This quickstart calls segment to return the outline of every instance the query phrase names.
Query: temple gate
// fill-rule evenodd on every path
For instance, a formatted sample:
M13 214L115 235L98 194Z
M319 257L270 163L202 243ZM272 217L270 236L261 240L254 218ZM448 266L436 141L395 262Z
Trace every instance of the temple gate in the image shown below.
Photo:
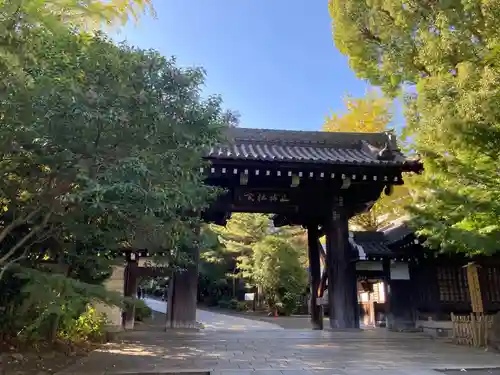
M311 279L311 321L315 329L322 329L322 317L318 298L322 285L328 277L328 299L330 326L334 328L359 328L359 320L357 296L356 258L349 243L348 220L353 216L369 210L382 193L391 194L393 186L403 184L402 173L407 172L420 172L423 166L419 161L407 159L399 150L392 132L376 133L337 133L306 131L289 131L262 129L229 128L225 142L210 150L205 158L210 164L201 171L206 174L206 183L226 190L203 215L205 221L224 225L233 212L273 213L275 226L290 225L300 225L307 228ZM195 327L197 273L196 266L180 274L174 275L170 294L178 298L169 297L169 326L174 327ZM321 234L326 234L326 274L322 281L320 273L320 257L321 247L318 240Z

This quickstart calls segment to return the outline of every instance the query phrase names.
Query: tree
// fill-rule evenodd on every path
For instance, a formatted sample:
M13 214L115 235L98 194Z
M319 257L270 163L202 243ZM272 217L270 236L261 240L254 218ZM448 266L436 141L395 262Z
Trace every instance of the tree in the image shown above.
M224 277L219 277L212 283L227 284L232 284L231 291L231 297L236 297L236 285L240 279L250 279L251 272L252 268L251 263L251 256L255 245L271 232L272 227L272 223L268 215L261 214L241 213L234 213L225 226L210 225L210 229L218 238L220 246L204 253L202 256L208 263L220 265L219 270L224 270Z
M3 35L15 32L15 28L11 25L20 24L42 25L53 30L57 28L85 27L94 29L98 29L104 25L123 25L131 18L138 20L139 16L148 11L153 15L156 15L151 0L112 0L108 1L98 0L0 0L0 6L3 16L8 22L3 23L1 30Z
M500 209L499 202L500 194L498 170L499 164L498 151L500 144L500 113L498 109L500 70L491 58L498 45L498 6L477 1L450 4L445 2L431 4L419 1L402 5L394 1L376 2L330 0L329 6L334 23L333 29L335 42L340 51L348 56L350 64L360 78L368 79L372 84L381 86L387 94L394 95L406 89L407 127L406 132L413 144L413 148L422 155L426 172L416 181L419 186L416 205L412 209L414 223L428 239L429 243L442 249L463 252L469 254L497 252L500 236L499 217Z
M228 281L228 272L232 277L234 270L235 259L227 254L225 247L221 243L218 235L213 230L211 225L206 225L203 227L204 239L203 246L200 253L198 296L199 301L211 306L217 306L221 300L228 301L236 295L234 284L232 289L231 285Z
M391 107L391 101L385 97L378 94L374 91L370 91L366 97L356 98L349 96L344 97L344 102L346 109L346 113L338 114L332 113L327 117L323 126L323 131L334 132L381 132L386 130L392 119Z
M43 280L44 284L31 282L25 292L33 295L33 287L38 287L37 297L50 301L49 315L67 311L73 300L103 299L114 303L100 286L95 288L69 277L74 274L53 275L41 273L40 264L44 259L60 262L94 256L97 249L119 250L124 247L147 248L151 253L170 249L173 256L170 263L181 258L196 261L196 256L191 251L199 239L200 213L217 191L203 184L203 177L199 172L205 148L217 142L220 132L233 121L233 117L222 110L220 97L200 98L200 88L205 77L202 69L180 69L174 62L153 51L146 51L112 43L105 36L66 31L55 33L44 28L34 26L20 31L17 37L24 42L19 48L36 58L23 60L22 70L29 72L31 83L13 80L8 94L0 103L0 142L2 147L0 170L3 176L0 199L3 213L0 229L0 270L2 274L15 262L32 269L21 271L31 280ZM54 246L38 246L50 239ZM45 288L50 279L54 281L53 288Z
M262 297L266 297L263 285L259 280L259 265L255 264L257 247L264 248L270 244L269 238L278 238L281 243L286 243L288 248L293 248L295 260L305 271L307 267L307 255L305 249L307 245L307 237L303 228L289 227L274 228L269 215L246 213L234 213L225 227L217 226L211 226L213 233L217 235L221 246L206 252L201 256L210 264L217 264L226 271L224 282L233 282L233 292L235 288L236 282L240 279L245 280L248 285L258 290L257 297L260 301ZM287 298L297 297L292 285L290 290L286 285L279 291L282 298L285 292L290 292ZM278 267L288 260L276 253ZM223 285L222 279L214 279L211 283ZM282 299L275 301L275 297L271 296L269 301L282 304ZM289 307L297 301L295 300L284 303ZM264 242L268 245L262 246ZM305 286L300 292L304 291Z
M29 53L22 47L31 41L22 38L23 32L26 28L38 27L56 33L76 29L97 30L105 25L109 26L124 25L131 17L137 20L140 15L148 11L154 16L155 12L151 0L111 0L107 1L99 0L0 0L0 12L2 19L0 26L0 93L5 94L13 83L13 79L23 79L25 84L30 84L29 71L24 71L22 67L24 60L38 57Z
M191 225L196 215L186 215L204 207L213 189L205 186L196 168L200 166L203 148L216 140L226 118L220 107L220 100L214 97L205 102L200 101L198 87L203 81L203 72L198 69L183 70L175 67L175 61L166 59L154 52L137 50L124 45L118 47L103 37L69 33L56 39L50 34L36 29L37 35L31 35L33 51L44 58L42 70L39 63L28 67L35 84L12 89L8 101L2 102L2 119L3 173L7 176L3 188L4 212L12 218L0 234L1 241L15 228L28 223L32 229L1 258L0 266L28 240L33 240L50 224L71 233L72 241L97 241L106 248L126 246L146 248L153 250L171 248L177 244L184 225ZM172 94L172 85L176 85L177 95ZM72 124L68 132L68 120Z
M275 235L266 237L255 245L252 257L252 278L254 282L262 288L268 305L271 310L280 310L287 315L296 311L300 298L304 293L308 283L307 276L307 270L300 261L302 255L298 248L293 246L285 237Z
M252 251L254 244L260 241L269 234L272 228L272 223L268 215L247 213L234 213L225 226L218 226L212 225L211 228L214 233L218 235L224 252L238 256L248 255Z
M344 100L347 112L340 114L333 114L327 118L323 126L323 131L336 132L380 132L387 131L392 118L391 105L391 100L371 90L365 97L358 98L346 97ZM405 213L405 206L411 202L410 192L406 186L395 186L390 196L383 195L368 212L360 214L352 218L350 223L353 228L359 230L375 231Z

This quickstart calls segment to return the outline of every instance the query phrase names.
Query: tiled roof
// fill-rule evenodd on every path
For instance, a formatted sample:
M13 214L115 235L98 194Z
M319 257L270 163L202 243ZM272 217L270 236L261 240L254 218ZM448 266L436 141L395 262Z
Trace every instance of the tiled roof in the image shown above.
M354 247L359 246L367 256L394 256L409 255L412 250L402 246L400 241L403 240L406 242L410 241L413 243L415 236L413 230L405 223L399 223L399 224L380 231L361 231L351 232L352 236L351 243Z
M397 242L409 236L413 236L414 235L414 231L409 227L407 223L399 223L399 225L394 226L386 228L383 232L387 242L392 244Z
M405 165L413 163L404 157L397 147L395 137L390 133L340 133L309 131L289 131L265 129L229 128L226 135L227 140L218 146L212 148L206 157L210 159L267 161L298 162L328 164L383 165Z
M365 231L367 232L360 231L358 232L352 232L353 237L352 240L354 244L361 247L366 256L388 256L393 255L394 252L388 247L383 233L379 232Z

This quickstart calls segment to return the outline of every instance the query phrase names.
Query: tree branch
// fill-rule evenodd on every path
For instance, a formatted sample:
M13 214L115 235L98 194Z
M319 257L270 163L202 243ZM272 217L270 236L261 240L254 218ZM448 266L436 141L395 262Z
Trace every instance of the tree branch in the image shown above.
M23 252L20 256L8 262L5 266L0 269L0 281L1 281L6 271L14 264L27 257L29 247L26 247Z
M43 219L41 223L35 227L19 241L4 255L0 259L0 266L6 262L9 258L13 256L18 249L25 244L32 237L48 224L48 222L53 211L51 210L45 214Z
M39 207L35 209L29 214L24 217L15 220L4 228L0 233L0 243L4 241L7 236L18 226L31 220L34 216L40 212L41 208L42 207Z

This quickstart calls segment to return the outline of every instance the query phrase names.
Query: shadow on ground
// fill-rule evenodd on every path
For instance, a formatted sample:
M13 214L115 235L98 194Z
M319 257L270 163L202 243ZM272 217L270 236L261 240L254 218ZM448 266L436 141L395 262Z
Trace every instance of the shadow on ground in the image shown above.
M258 331L171 331L165 332L152 322L145 329L120 335L118 343L109 344L59 375L89 374L98 375L120 373L153 373L189 371L209 371L221 375L256 375L260 374L301 375L342 375L367 373L371 374L412 375L438 374L431 369L495 368L500 364L500 356L483 350L476 350L435 341L421 335L406 333L394 333L383 330L334 332L302 330ZM486 372L474 375L490 374Z

